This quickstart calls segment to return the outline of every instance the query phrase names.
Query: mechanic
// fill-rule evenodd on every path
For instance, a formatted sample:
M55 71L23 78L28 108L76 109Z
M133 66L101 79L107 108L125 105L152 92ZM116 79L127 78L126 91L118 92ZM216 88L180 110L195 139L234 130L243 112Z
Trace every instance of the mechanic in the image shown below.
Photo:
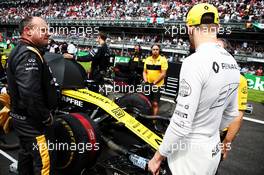
M224 139L220 139L225 143L227 143L231 144L234 140L239 131L240 128L242 123L244 114L246 109L247 109L247 87L247 79L242 75L240 75L240 81L238 89L238 103L239 115L232 121L228 127L223 130L224 133L221 135L225 136ZM223 157L224 161L227 158L227 154L229 150L224 150ZM228 131L227 132L227 133L224 132Z
M247 83L247 79L242 75L240 75L240 81L238 89L238 103L239 115L232 121L228 127L221 130L220 133L221 142L223 142L225 146L226 145L228 144L231 145L235 138L238 133L242 123L244 114L246 109L247 109L247 88L248 90ZM229 41L225 39L219 38L218 40L218 44L222 47L226 49L229 53L233 55L233 50L231 45ZM225 147L224 148L222 151L221 161L223 159L224 161L227 157L228 151L230 151L231 150Z
M191 46L196 48L196 52L185 59L182 65L180 76L179 90L177 100L177 104L175 110L165 134L163 141L158 150L149 162L148 167L152 174L158 175L162 160L167 158L169 167L173 175L214 175L217 169L220 159L220 138L219 129L223 115L230 116L226 126L238 115L237 89L239 82L239 71L238 66L234 58L223 48L217 44L217 33L219 22L219 15L216 7L207 3L202 3L193 6L189 11L187 15L187 25Z
M134 50L132 58L133 61L136 62L140 61L141 59L142 50L140 44L136 44L135 46L134 44Z
M142 55L141 55L142 53L140 44L136 44L134 47L134 51L132 56L129 62L129 67L130 71L137 71L137 69L139 66L139 65L142 61Z
M0 62L1 60L0 65L0 79L3 79L6 75L5 68L5 64L2 63L6 62L7 58L5 53L3 52L4 48L0 47Z
M12 49L11 41L9 40L7 40L6 43L6 47L0 47L0 62L1 60L0 65L0 81L4 82L5 85L6 83L6 65L8 57Z
M152 54L152 55L146 58L144 65L143 75L143 79L145 83L149 83L150 85L149 96L152 103L153 111L153 115L157 115L159 110L159 106L158 106L161 95L160 91L162 87L164 84L164 78L165 78L168 67L168 63L166 58L165 57L160 55L160 45L156 44L155 44L151 46Z
M32 175L39 174L54 175L53 168L53 152L47 149L47 141L52 142L52 132L53 116L51 112L57 105L56 89L50 69L43 58L43 52L48 44L49 37L47 24L41 17L27 17L21 20L19 28L21 39L17 46L12 51L8 60L7 74L8 80L8 89L11 100L11 110L10 114L13 119L13 125L19 139L21 147L18 157L18 169L19 175Z
M128 65L129 63L129 70L130 74L131 84L135 86L141 83L142 81L142 73L143 71L144 63L142 59L142 50L140 44L136 44L135 46L134 44L134 50L133 54L130 59Z
M97 39L97 41L99 44L100 45L97 51L98 52L95 52L92 50L89 55L81 56L76 56L69 54L64 54L64 58L71 59L75 59L76 61L83 62L87 62L92 61L91 71L90 75L91 73L90 79L92 79L99 83L99 84L103 84L103 78L105 75L109 66L110 66L110 50L107 45L106 43L106 39L107 37L105 33L101 32L99 32Z

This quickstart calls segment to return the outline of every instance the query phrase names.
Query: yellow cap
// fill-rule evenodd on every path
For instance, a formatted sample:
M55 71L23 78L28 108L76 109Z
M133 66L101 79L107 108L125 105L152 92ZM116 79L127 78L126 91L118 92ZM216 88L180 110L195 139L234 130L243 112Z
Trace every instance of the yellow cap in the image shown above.
M206 3L202 3L200 4L194 5L189 11L187 15L187 21L186 19L187 24L191 26L196 25L200 25L201 23L202 16L207 13L213 13L214 15L214 22L215 24L219 24L219 18L218 11L216 7L210 4Z

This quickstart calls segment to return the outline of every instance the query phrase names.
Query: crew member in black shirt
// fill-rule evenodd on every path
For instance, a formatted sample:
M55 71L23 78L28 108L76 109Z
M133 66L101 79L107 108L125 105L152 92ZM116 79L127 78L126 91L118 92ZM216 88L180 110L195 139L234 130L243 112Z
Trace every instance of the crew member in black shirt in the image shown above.
M92 61L91 72L91 79L95 80L97 82L101 83L103 82L103 78L105 75L107 70L110 65L110 51L106 43L106 34L102 32L99 32L97 39L97 41L99 44L99 46L96 52L92 50L91 50L89 54L84 56L79 56L68 54L64 54L64 58L71 59L73 59L80 62L87 62Z

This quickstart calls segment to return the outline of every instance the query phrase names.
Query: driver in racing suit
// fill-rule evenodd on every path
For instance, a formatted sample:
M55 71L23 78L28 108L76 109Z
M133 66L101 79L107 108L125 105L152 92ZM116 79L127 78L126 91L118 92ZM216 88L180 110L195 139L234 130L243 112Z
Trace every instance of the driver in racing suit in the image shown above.
M55 83L53 80L50 70L43 57L43 53L41 49L48 45L48 25L41 17L27 17L21 21L20 26L21 39L17 46L12 51L8 60L7 74L8 80L8 89L11 100L11 110L10 114L13 119L13 125L19 139L21 148L18 157L18 169L19 175L33 175L37 174L54 175L53 168L53 156L51 150L49 150L47 146L48 139L52 139L52 131L51 127L53 122L53 116L51 112L56 106L56 100L57 102Z
M237 63L232 56L224 49L217 44L217 32L219 21L218 11L214 6L206 3L201 3L192 7L188 13L187 18L187 24L188 32L191 43L195 48L196 52L184 60L180 74L180 81L176 107L166 132L162 143L152 159L149 162L148 167L152 174L158 175L162 160L167 158L168 164L173 175L212 175L216 172L220 159L221 150L219 130L223 115L226 117L226 126L238 115L237 89L239 82L239 71ZM189 70L192 70L191 74Z

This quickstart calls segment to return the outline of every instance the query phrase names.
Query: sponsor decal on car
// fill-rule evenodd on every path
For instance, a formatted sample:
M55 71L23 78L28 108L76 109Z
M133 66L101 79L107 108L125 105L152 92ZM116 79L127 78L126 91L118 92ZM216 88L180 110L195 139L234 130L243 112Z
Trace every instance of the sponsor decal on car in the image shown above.
M62 96L61 100L74 105L76 106L83 107L83 102L79 100L77 100L73 98L71 98L67 96Z
M157 150L162 141L162 139L157 135L145 126L130 115L111 100L106 97L102 96L102 95L86 89L79 89L77 90L64 90L63 89L62 94L70 98L77 99L83 102L86 102L94 104L104 110L111 116L117 120L118 122L122 123L130 130L147 143L155 149Z
M125 116L124 110L123 110L119 107L117 108L112 110L112 111L115 115L116 117L121 118Z

